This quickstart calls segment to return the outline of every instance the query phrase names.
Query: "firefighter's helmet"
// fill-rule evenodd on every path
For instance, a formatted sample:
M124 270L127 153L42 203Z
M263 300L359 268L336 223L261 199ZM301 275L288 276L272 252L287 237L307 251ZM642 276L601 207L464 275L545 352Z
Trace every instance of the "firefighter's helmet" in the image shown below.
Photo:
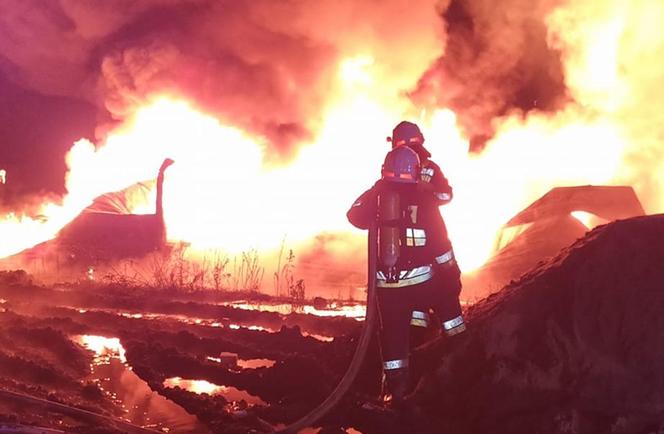
M404 183L416 183L420 172L420 161L417 153L408 147L404 146L398 146L390 151L386 156L382 168L382 179L389 181Z
M393 129L392 136L389 140L392 144L393 148L403 145L414 147L423 145L424 141L424 137L417 125L411 122L406 121L402 121Z

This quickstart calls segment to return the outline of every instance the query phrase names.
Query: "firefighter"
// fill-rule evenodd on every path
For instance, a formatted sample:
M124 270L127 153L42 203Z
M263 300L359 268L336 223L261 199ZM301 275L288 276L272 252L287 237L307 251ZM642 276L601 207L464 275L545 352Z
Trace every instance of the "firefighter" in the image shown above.
M431 154L424 146L425 139L418 126L414 122L402 121L393 128L392 136L386 139L391 143L393 149L398 146L406 146L414 150L418 155L420 162L419 188L428 193L431 201L427 206L433 206L437 208L450 202L454 196L451 186L438 165L431 160ZM431 330L431 316L427 310L415 310L412 314L411 324L413 327L412 338L416 347L427 341L435 330ZM461 291L460 272L458 267L451 267L448 273L438 273L437 279L443 281L439 283L443 287L449 285L456 286L459 293ZM444 244L440 248L445 251L453 252L452 246L447 236L447 232L444 220L440 217L440 226L445 236L441 238ZM434 218L440 214L434 212Z
M423 205L427 207L427 213L431 213L432 219L436 221L435 225L441 230L442 236L436 239L442 243L436 248L447 253L446 257L450 258L449 267L445 267L436 274L440 287L451 288L450 294L455 294L450 301L446 317L454 319L452 315L457 312L461 312L458 297L461 291L460 270L454 258L453 247L448 237L445 223L439 211L440 206L448 204L453 198L453 190L440 168L431 158L431 154L424 146L424 137L417 125L407 121L402 121L394 129L390 140L393 148L404 145L409 147L417 153L420 160L420 174L418 188L425 193L425 197L430 199ZM453 335L465 330L465 324L456 329L453 325L457 320L447 324L443 320L443 329L447 335ZM413 314L412 323L414 326L419 315L425 322L428 318L426 311L418 315L416 310Z
M437 166L427 160L422 165L418 153L411 147L401 143L401 130L394 129L393 142L394 147L386 156L379 181L355 201L347 214L350 222L358 228L367 229L373 220L378 220L379 255L377 265L376 290L380 321L380 337L383 365L387 386L387 401L394 406L399 406L410 389L409 368L409 330L414 311L424 313L431 309L442 321L441 328L446 335L451 336L462 332L465 328L458 298L460 290L459 272L438 206L441 201L451 199L451 190ZM423 171L431 166L435 172Z

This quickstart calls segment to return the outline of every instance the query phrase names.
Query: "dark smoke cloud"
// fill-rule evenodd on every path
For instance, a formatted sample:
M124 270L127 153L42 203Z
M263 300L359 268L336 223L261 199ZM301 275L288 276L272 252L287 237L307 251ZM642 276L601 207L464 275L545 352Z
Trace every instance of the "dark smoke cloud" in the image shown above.
M94 138L96 126L99 140L113 124L112 120L120 121L155 93L168 92L194 101L199 107L217 114L220 120L264 137L271 146L270 158L286 158L293 145L310 136L309 126L320 108L326 81L325 69L335 52L329 44L312 41L303 36L274 31L254 19L259 2L226 1L124 0L106 0L102 2L84 2L77 0L8 0L0 3L0 168L8 170L10 183L4 188L3 207L12 207L16 202L27 201L26 195L47 191L64 194L64 155L73 142L82 137Z
M460 125L471 141L471 149L476 151L481 149L486 141L494 135L492 123L498 117L517 111L525 115L531 110L554 111L562 107L568 98L566 91L560 52L548 47L545 23L545 16L556 4L556 0L511 0L498 2L491 0L454 0L440 7L440 14L445 23L447 39L445 52L423 76L411 96L419 104L431 107L447 107L456 112Z
M153 94L167 92L194 100L198 106L217 114L221 120L266 138L276 155L286 155L294 144L310 136L310 127L321 107L327 84L327 70L333 66L334 48L327 43L313 41L305 36L274 31L255 18L261 2L226 1L108 0L101 2L66 0L12 0L0 4L0 70L14 82L37 93L77 98L91 102L105 109L116 119L122 119Z
M89 111L97 121L97 139L125 117L156 93L168 93L186 98L201 108L217 115L222 122L236 126L264 138L269 145L267 158L279 160L288 159L294 147L310 138L322 123L322 114L333 86L340 56L360 54L365 47L376 56L376 63L393 65L418 63L427 56L417 52L418 41L425 35L430 48L436 20L434 0L406 2L400 0L338 1L276 0L3 0L0 4L0 73L8 83L45 100L58 97L92 107ZM90 129L87 124L71 131L77 135ZM58 150L70 146L70 142L57 145ZM0 95L0 103L7 104L5 95ZM0 154L0 164L8 158ZM395 50L404 52L397 56Z
M40 202L39 196L49 193L60 195L65 192L64 175L66 170L64 156L73 142L84 136L92 137L98 120L98 111L93 105L74 98L55 96L47 96L23 88L10 81L0 73L0 168L7 171L7 186L0 185L0 213L20 207L26 210L31 202Z
M406 65L431 65L410 95L418 106L451 107L476 150L493 134L493 121L512 111L557 110L567 98L559 52L547 46L544 19L557 0L456 0L440 2L437 15L433 0L406 2L402 0L375 1L237 0L5 0L0 3L0 71L7 86L25 90L32 97L23 110L43 105L35 101L42 97L49 113L36 109L39 118L54 119L75 101L87 113L64 123L75 137L87 136L96 125L98 138L112 126L111 118L119 122L152 96L166 92L192 100L198 106L217 115L221 121L266 138L269 159L286 160L295 146L308 140L320 125L340 56L371 52L384 71L398 71ZM42 132L33 158L39 158L44 148L52 149L47 162L60 161L72 140L59 133L49 137L47 125L32 126ZM23 131L5 126L23 122L13 115L4 117L3 147L15 146L25 140ZM3 92L0 101L5 107L23 104L10 92ZM40 184L59 192L63 182L54 182L51 175ZM0 165L16 157L0 155ZM413 86L413 82L399 82L397 86Z
M310 119L316 116L326 89L326 73L334 52L331 47L300 36L276 32L253 19L255 2L199 2L176 4L149 9L141 13L97 47L104 55L100 56L101 70L100 85L107 109L121 118L149 95L166 91L191 98L204 108L217 113L222 120L266 137L276 151L287 154L291 146L309 136Z

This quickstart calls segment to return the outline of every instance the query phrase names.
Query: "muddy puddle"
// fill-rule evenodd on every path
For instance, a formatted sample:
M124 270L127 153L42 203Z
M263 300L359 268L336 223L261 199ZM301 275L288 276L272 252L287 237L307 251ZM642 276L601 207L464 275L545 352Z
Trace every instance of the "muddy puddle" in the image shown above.
M228 402L237 402L244 401L250 405L268 405L261 399L243 390L230 386L219 385L203 380L184 379L180 377L173 377L165 380L163 384L166 387L173 388L177 387L198 394L207 394L213 396L222 395Z
M239 330L244 329L254 331L263 331L269 333L277 333L277 330L257 325L241 325L229 322L221 322L217 320L202 318L191 317L184 315L174 314L149 313L120 311L112 309L90 309L76 308L69 306L60 306L63 308L75 310L81 314L99 312L114 314L125 318L134 319L157 320L170 320L179 322L190 325L220 328L228 328L234 330ZM334 340L334 337L320 334L309 333L305 331L301 331L303 336L308 336L323 342L330 342Z
M246 369L271 368L276 364L275 360L262 358L258 359L238 359L233 361L231 368L235 368L235 370ZM229 363L224 361L219 357L207 357L207 360L218 363L227 365Z
M182 407L153 391L146 382L136 375L126 363L125 352L118 338L88 335L72 336L73 341L96 353L91 367L92 371L88 379L98 384L101 389L124 411L123 419L140 426L169 432L190 433L195 432L200 433L208 432L200 423L196 417L185 411Z
M345 317L355 319L359 321L364 320L366 313L366 306L358 304L339 305L335 303L331 303L328 308L322 309L318 309L312 305L306 305L302 306L299 312L316 316L325 317ZM232 301L217 303L223 306L246 310L263 311L279 313L285 315L292 313L294 309L292 305L287 303L254 303L244 300Z

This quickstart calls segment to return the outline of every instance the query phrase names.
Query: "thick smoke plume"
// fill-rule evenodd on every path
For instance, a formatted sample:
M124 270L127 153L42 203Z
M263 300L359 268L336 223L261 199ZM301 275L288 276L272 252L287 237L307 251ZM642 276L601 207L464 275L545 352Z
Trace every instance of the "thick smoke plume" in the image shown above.
M564 81L561 52L548 44L545 17L557 2L550 0L514 0L497 2L489 0L453 0L448 4L440 5L439 11L447 34L445 52L422 77L411 95L420 105L451 108L457 114L459 124L470 141L472 150L481 150L487 140L495 135L494 121L500 117L517 112L524 116L533 111L554 111L561 108L568 98Z
M433 1L311 1L121 0L86 2L75 0L8 0L0 3L0 77L19 92L50 98L58 97L87 106L92 119L67 122L72 132L90 138L89 131L96 126L97 139L102 139L109 130L157 94L181 96L208 112L213 113L224 123L240 128L266 141L266 158L277 162L288 160L297 146L311 138L322 123L322 113L335 91L332 80L343 57L371 53L376 63L403 78L403 71L422 71L439 52L437 17ZM3 154L20 142L19 131L2 135ZM412 84L409 73L406 82L385 80L386 88L396 95ZM63 186L49 178L41 181L42 187L59 191ZM58 136L60 156L73 141L68 138ZM10 167L15 182L26 176L20 167ZM5 117L2 123L21 123ZM12 101L12 106L22 106L22 101ZM40 146L49 141L39 137ZM3 93L1 105L8 105ZM39 116L48 120L50 112ZM2 154L0 161L11 161Z
M25 101L52 98L53 107L41 108L41 120L57 116L61 105L88 108L70 113L69 129L83 136L96 126L101 139L114 120L122 120L157 92L184 96L228 123L265 139L269 158L287 159L293 148L311 138L324 121L321 117L335 90L331 80L341 58L368 52L380 69L386 92L408 92L418 107L452 108L473 150L481 150L486 142L498 134L502 118L561 112L573 104L615 114L616 105L601 105L586 92L606 78L586 75L579 81L579 63L587 50L599 50L596 57L618 55L619 77L611 83L604 82L605 91L620 92L620 83L628 83L632 97L620 101L625 114L646 110L640 122L650 124L660 111L649 94L650 85L662 76L660 33L648 23L661 12L655 1L615 2L586 1L567 3L556 0L462 1L317 1L108 0L100 3L71 0L5 0L0 5L0 79L3 84L2 105L10 109L26 105L16 94L26 94ZM27 160L25 155L12 156L24 135L21 125L38 123L3 114L2 163ZM63 188L52 169L40 185L57 191ZM45 140L42 134L24 145L37 150L33 158L40 159ZM58 155L70 144L69 137L59 136ZM19 174L9 170L13 180L24 178L24 167L17 164ZM592 44L592 38L607 38L603 48ZM630 134L645 127L630 123ZM25 187L36 189L37 177ZM43 160L53 162L53 153Z
M544 154L556 150L545 145L554 132L570 127L585 125L596 129L596 135L571 137L581 150L600 141L606 144L606 151L595 154L599 168L604 160L616 157L616 147L621 161L612 182L634 186L649 213L662 211L664 204L664 179L661 174L664 163L664 110L661 83L664 78L664 34L658 26L664 16L664 4L646 0L625 2L588 0L569 2L554 0L513 0L498 2L487 0L453 0L439 4L438 11L445 29L445 51L423 75L410 95L417 104L434 108L449 107L456 113L458 124L470 142L470 151L483 151L487 146L499 154L514 138L513 133L541 131L539 141L536 136L530 145ZM528 157L524 155L521 164L528 164ZM573 162L576 157L572 152L568 158Z

